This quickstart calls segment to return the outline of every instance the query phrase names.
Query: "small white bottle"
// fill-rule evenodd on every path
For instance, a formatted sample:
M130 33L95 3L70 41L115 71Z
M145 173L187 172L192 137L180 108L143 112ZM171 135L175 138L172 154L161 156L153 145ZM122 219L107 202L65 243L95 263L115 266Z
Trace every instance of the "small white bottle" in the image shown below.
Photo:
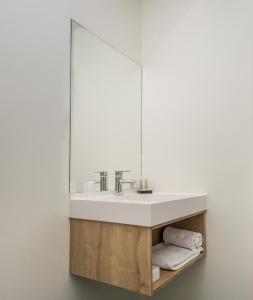
M154 282L158 280L159 278L160 280L160 270L159 266L152 265L152 282Z

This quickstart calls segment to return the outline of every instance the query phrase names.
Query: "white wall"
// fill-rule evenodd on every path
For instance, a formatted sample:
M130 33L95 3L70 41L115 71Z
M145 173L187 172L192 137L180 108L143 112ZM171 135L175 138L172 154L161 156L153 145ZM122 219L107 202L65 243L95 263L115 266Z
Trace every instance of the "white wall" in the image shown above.
M252 195L250 190L252 137L252 5L249 1L145 0L143 17L144 99L144 173L154 179L156 190L209 192L208 231L208 258L157 294L153 299L200 300L252 300L252 241L249 230L252 226ZM69 46L69 18L72 17L135 59L139 59L140 2L135 0L84 0L66 1L10 0L1 5L0 48L1 95L0 108L0 180L1 184L0 207L0 299L13 300L142 299L138 295L97 283L68 276L68 190ZM234 233L239 239L239 244L234 237Z
M144 157L143 163L145 176L152 177L156 191L193 192L207 192L209 196L208 207L208 253L207 258L161 291L154 299L187 300L249 300L253 298L252 278L253 274L253 241L250 237L253 226L252 221L252 192L250 186L252 182L252 119L253 50L252 46L253 32L252 20L253 14L253 2L245 0L241 1L199 0L143 0L143 53L144 75L143 141Z
M104 1L94 0L71 1L61 0L50 1L26 0L22 1L10 0L1 3L0 16L1 21L0 32L0 88L1 92L0 109L0 191L0 264L1 268L0 283L0 300L40 300L113 299L131 297L131 294L108 286L70 277L68 273L68 170L69 75L70 19L72 17L95 32L133 58L137 59L141 56L138 46L140 27L140 1L108 0Z

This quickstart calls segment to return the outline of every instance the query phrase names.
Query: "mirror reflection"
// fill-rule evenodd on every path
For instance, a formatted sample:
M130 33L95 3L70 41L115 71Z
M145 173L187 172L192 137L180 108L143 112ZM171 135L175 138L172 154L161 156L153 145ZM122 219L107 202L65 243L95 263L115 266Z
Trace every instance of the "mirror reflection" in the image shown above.
M124 177L135 178L140 177L141 169L141 67L129 58L72 20L71 78L71 142L70 173L71 192L84 192L85 183L95 179L97 190L106 189L115 190L115 171L128 170L132 171ZM108 173L108 180L104 179Z

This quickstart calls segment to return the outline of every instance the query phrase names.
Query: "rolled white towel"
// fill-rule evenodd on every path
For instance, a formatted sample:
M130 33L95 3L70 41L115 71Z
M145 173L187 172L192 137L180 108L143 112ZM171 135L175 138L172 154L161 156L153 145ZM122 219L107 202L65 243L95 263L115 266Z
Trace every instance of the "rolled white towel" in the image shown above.
M200 233L195 232L181 229L173 228L175 227L167 226L163 232L163 239L165 244L170 244L181 247L186 248L191 250L195 250L201 248L203 243L202 238L202 234Z
M159 244L155 245L152 250L152 263L164 269L174 270L178 270L193 259L197 257L201 252L203 248L192 250L172 245L166 245L162 243Z

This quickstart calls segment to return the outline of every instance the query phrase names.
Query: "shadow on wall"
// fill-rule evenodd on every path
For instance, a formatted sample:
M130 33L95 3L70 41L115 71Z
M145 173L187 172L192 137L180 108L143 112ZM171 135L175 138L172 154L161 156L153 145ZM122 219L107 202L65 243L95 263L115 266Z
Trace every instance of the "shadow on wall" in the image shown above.
M73 291L78 291L75 296L83 300L142 300L169 300L186 300L186 294L187 296L187 300L194 300L198 297L204 299L203 285L202 282L205 272L205 259L198 263L189 270L173 281L154 295L155 296L150 297L134 293L123 289L80 277L71 276L71 282ZM190 282L189 277L193 278Z
M76 291L76 295L74 296L78 297L79 295L80 300L116 300L139 300L149 298L123 289L116 287L110 286L110 285L79 277L73 276L71 276L72 291Z

